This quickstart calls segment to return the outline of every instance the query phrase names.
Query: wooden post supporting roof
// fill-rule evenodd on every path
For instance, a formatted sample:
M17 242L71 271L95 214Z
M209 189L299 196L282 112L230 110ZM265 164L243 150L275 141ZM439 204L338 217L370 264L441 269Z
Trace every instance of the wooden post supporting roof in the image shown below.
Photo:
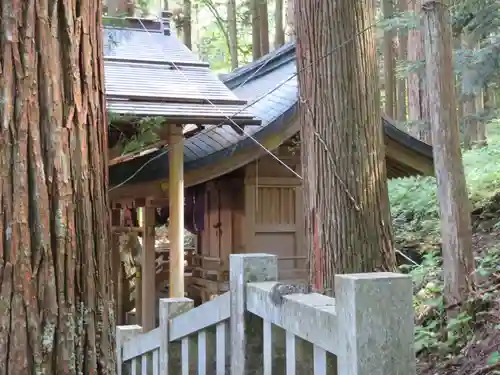
M155 260L156 256L155 249L155 207L151 206L148 200L143 211L143 225L144 229L143 236L142 263L141 287L142 293L141 306L141 325L144 333L153 329L156 327L156 267Z
M123 299L121 295L122 289L122 281L123 277L122 272L122 266L120 250L120 233L116 232L112 232L111 236L112 242L111 244L112 248L112 258L111 266L112 274L113 292L116 303L115 315L116 325L120 325L125 324L123 309ZM118 209L112 209L110 215L112 225L121 225L122 221L122 210Z
M169 238L170 242L169 263L170 270L169 289L169 294L171 298L181 298L185 297L184 284L184 177L183 173L184 157L184 138L181 127L170 127L169 140Z

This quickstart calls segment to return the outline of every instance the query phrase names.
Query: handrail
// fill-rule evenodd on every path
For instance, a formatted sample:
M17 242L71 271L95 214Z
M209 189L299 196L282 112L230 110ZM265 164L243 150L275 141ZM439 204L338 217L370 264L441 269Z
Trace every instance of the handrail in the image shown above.
M125 361L141 356L154 350L160 348L161 336L161 332L159 328L153 330L143 334L138 335L131 339L123 343L122 352L122 359Z
M178 316L171 320L169 330L169 342L175 341L204 329L215 325L230 318L230 295L228 291L212 300L199 306L198 307Z

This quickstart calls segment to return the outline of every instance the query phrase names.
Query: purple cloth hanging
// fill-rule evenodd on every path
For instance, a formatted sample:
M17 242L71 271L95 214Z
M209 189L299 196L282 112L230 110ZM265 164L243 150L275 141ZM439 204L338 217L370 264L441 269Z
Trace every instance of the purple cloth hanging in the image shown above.
M205 190L204 185L200 185L198 186L190 187L185 190L184 219L184 225L185 229L194 234L197 234L204 230L205 198L204 194ZM162 225L167 224L169 216L169 207L164 207L156 209L156 225Z

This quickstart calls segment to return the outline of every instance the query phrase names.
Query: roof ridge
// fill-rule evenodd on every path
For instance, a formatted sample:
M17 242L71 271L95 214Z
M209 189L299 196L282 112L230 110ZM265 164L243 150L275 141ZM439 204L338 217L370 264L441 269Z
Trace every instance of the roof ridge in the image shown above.
M251 81L269 73L288 63L296 58L296 53L295 49L296 45L296 41L289 41L279 48L262 57L257 60L239 68L229 73L219 75L220 79L232 90L242 83L245 82Z

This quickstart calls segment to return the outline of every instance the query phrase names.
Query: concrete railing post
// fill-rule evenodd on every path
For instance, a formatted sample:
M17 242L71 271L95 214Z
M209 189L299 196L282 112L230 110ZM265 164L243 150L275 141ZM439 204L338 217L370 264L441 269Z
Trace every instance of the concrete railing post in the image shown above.
M230 337L231 343L230 347L231 353L231 375L245 375L247 365L246 360L246 349L247 343L245 318L246 312L246 283L252 282L277 281L278 273L278 263L277 256L266 254L234 254L230 256Z
M115 335L116 343L116 348L115 346L116 353L116 357L117 375L122 375L124 371L123 370L124 363L122 357L122 352L123 344L127 341L132 339L142 333L142 327L138 325L127 325L123 326L116 326L116 337Z
M161 338L159 354L159 375L168 375L170 367L169 360L171 352L169 349L169 321L175 317L180 315L192 309L194 305L193 299L185 298L167 298L159 300L159 326L161 333Z
M338 318L338 338L339 342L338 369L339 375L415 375L414 328L414 312L412 302L412 282L409 276L393 273L368 273L364 274L335 275L335 288L336 310Z

